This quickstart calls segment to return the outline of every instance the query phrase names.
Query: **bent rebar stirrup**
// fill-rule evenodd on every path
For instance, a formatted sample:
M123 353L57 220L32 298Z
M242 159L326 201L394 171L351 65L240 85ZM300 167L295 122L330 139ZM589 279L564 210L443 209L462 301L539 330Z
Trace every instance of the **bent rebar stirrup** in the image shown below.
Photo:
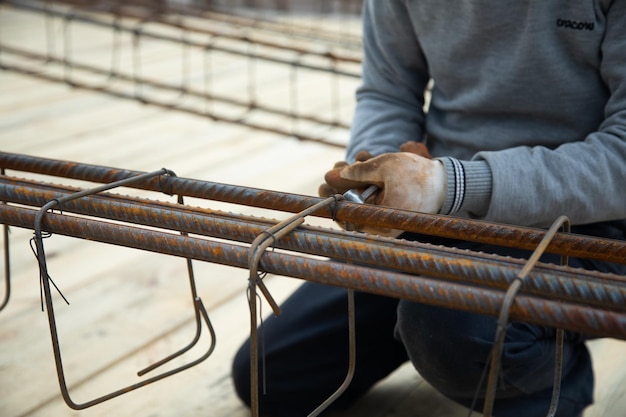
M258 286L276 315L280 315L280 309L263 283L259 270L262 255L268 247L303 224L305 217L324 207L330 206L332 211L335 203L343 196L337 195L328 198L282 221L262 232L252 243L249 250L248 265L250 273L249 277L248 296L250 311L250 361L251 367L250 371L251 385L251 412L253 417L259 417L259 395L258 346L257 319L257 300L256 287ZM354 289L348 289L348 322L349 344L349 360L347 373L345 379L335 392L310 413L307 417L316 417L332 404L349 386L354 376L356 361L355 311L354 306Z
M90 407L147 385L195 366L209 357L214 350L216 338L214 330L205 307L197 294L191 259L186 258L196 323L196 334L190 343L176 352L138 372L138 376L142 376L190 350L199 340L202 328L202 319L206 323L211 337L211 343L207 351L198 358L188 363L126 387L83 403L76 403L71 398L66 381L62 360L50 284L51 280L47 268L43 240L42 223L47 212L54 208L62 208L63 203L114 188L163 175L176 176L173 172L166 169L156 171L127 178L97 187L85 190L49 201L39 210L35 219L34 230L34 239L36 247L35 254L39 264L40 274L40 283L45 304L48 318L58 379L62 396L67 405L72 409L79 410ZM182 196L178 196L178 202L182 205Z
M4 256L4 272L5 290L3 299L0 303L0 312L4 309L8 303L11 293L10 263L9 240L9 229L8 225L4 224L3 227ZM0 171L0 175L5 175L5 169L1 167ZM1 203L6 204L6 201Z
M487 388L483 412L483 416L488 417L492 416L498 382L498 378L500 370L500 364L506 333L506 328L509 322L510 311L516 296L524 281L535 266L560 228L563 228L564 232L569 233L571 228L569 219L565 216L560 216L552 225L513 282L509 285L503 301L498 320L494 346L492 348ZM555 364L552 396L547 417L554 417L558 406L562 373L564 330L557 327L556 335ZM569 258L565 255L561 255L561 265L567 265Z

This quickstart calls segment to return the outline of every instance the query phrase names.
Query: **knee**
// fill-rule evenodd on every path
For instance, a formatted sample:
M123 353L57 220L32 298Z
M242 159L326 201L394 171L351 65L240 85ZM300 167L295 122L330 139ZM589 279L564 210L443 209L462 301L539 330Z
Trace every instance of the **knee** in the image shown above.
M398 307L398 317L395 331L397 337L404 345L410 360L420 375L441 393L453 398L473 398L491 349L495 328L492 324L492 319L485 316L417 303L401 301Z
M475 394L483 372L487 366L495 338L497 323L495 318L461 311L403 301L399 304L396 335L402 341L413 364L422 377L447 396L458 399L471 397ZM515 322L508 325L501 358L501 384L499 388L499 395L511 396L527 394L544 390L552 386L554 367L555 329ZM586 347L573 336L566 341L564 348L564 376L580 361L584 362Z

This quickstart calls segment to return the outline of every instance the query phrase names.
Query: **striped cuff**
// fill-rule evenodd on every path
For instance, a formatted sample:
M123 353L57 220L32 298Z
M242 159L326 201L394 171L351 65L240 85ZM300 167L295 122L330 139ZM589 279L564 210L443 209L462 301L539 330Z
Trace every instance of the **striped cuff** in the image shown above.
M492 183L492 177L491 170L487 162L482 160L476 161L460 161L455 158L449 157L438 158L443 164L445 169L447 185L446 199L440 212L441 214L452 215L462 211L476 217L482 217L487 213L491 199Z
M465 189L466 183L465 176L465 172L462 165L459 160L451 157L439 158L439 159L444 165L447 181L447 187L446 198L443 206L440 211L441 214L449 215L458 212L462 206L465 195Z

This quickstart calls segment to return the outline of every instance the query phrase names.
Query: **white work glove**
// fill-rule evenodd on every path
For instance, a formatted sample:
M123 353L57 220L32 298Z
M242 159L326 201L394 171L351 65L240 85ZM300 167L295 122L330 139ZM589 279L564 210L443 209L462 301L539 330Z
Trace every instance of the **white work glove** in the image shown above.
M388 207L433 214L439 212L445 202L446 192L445 170L441 162L423 157L410 152L397 152L384 154L345 166L336 168L328 173L325 178L327 184L334 189L363 189L373 184L380 190L366 202ZM395 237L399 236L403 231L362 225L356 225L357 230L369 233Z
M354 182L349 182L346 184L340 180L340 170L349 165L346 161L340 161L335 163L333 169L327 172L325 176L325 182L319 186L318 192L320 196L326 198L338 194L343 194L350 189ZM431 157L424 143L413 141L407 141L400 146L399 151L402 152L408 152L431 159ZM373 157L368 151L363 150L356 153L355 160L358 161L363 162Z

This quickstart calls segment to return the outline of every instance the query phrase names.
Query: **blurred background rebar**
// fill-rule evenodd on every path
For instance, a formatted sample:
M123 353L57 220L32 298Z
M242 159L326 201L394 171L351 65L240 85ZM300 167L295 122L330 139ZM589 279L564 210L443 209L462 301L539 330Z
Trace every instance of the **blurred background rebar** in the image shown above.
M302 0L260 1L158 1L143 0L123 1L52 1L8 0L0 2L0 13L12 8L26 11L37 24L28 26L29 32L38 27L37 37L30 33L29 42L0 33L0 67L4 69L148 104L190 113L215 120L242 124L257 129L308 140L319 141L335 146L345 146L353 105L352 97L360 75L360 0L306 2ZM316 89L305 88L315 82Z

